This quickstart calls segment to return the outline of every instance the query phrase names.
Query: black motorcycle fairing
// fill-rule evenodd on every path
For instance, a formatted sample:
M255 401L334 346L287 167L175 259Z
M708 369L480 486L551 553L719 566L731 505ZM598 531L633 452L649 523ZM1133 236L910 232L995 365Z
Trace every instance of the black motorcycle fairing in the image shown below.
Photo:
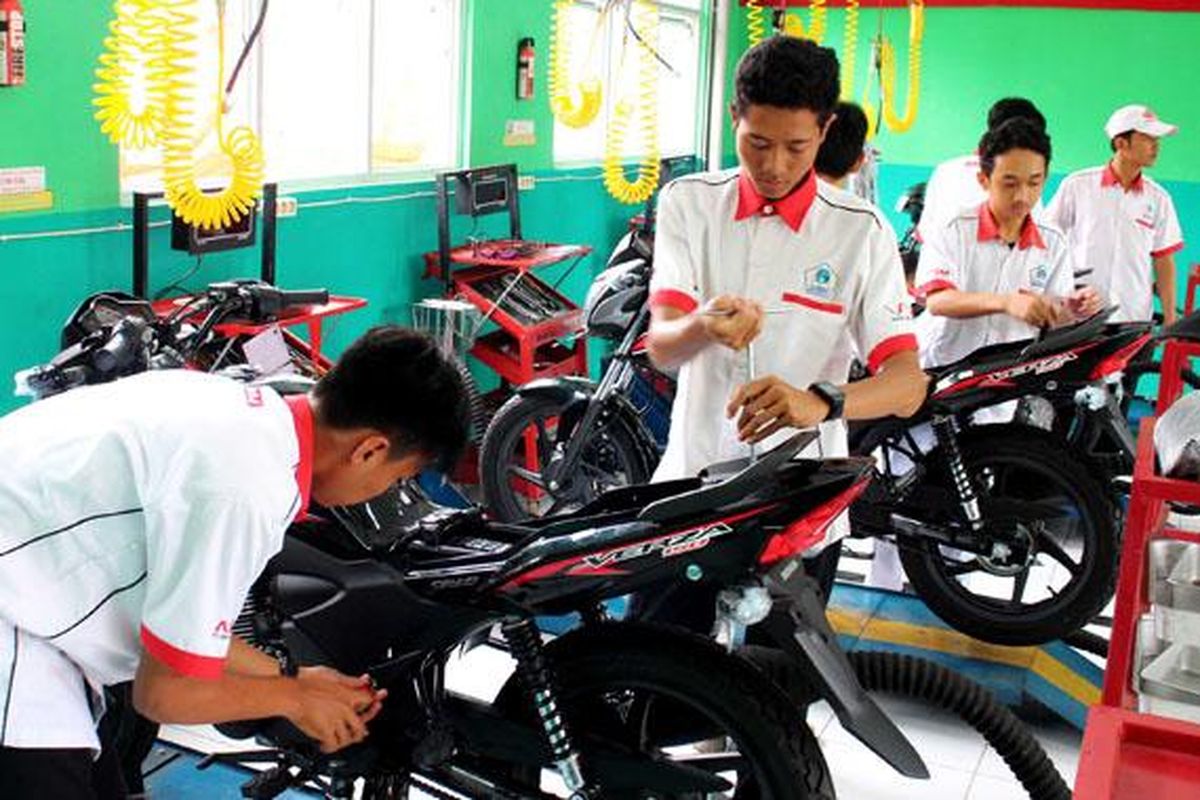
M1028 340L995 345L976 351L959 362L930 370L929 400L908 423L918 423L940 413L966 415L979 409L1030 395L1073 398L1076 391L1095 382L1094 371L1107 359L1127 351L1148 336L1148 325L1141 323L1118 323L1105 326L1102 334L1077 342L1048 350L1038 347L1031 358L1027 354L1031 346Z
M391 658L389 651L419 652L444 649L467 637L470 632L497 615L479 608L459 607L418 595L397 566L376 559L362 558L354 560L339 558L295 536L286 536L283 550L272 559L265 574L274 606L282 618L281 628L286 646L300 664L327 664L346 674L358 675ZM437 578L430 578L425 582L430 588ZM495 569L502 563L502 557L495 559Z

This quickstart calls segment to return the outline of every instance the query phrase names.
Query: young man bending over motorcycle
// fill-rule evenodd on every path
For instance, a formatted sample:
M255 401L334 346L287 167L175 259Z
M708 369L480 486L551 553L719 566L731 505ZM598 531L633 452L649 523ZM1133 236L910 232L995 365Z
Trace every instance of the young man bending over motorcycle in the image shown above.
M1018 117L984 133L979 146L980 167L979 180L988 197L978 208L963 210L946 224L926 231L916 279L918 295L925 300L926 313L916 321L922 364L928 368L952 363L987 345L1033 338L1040 327L1060 325L1099 311L1103 302L1093 288L1074 289L1074 271L1065 236L1058 229L1036 222L1031 212L1041 196L1050 160L1052 143L1043 128L1031 121Z
M918 365L910 308L894 233L880 215L860 199L817 180L813 165L838 101L838 62L833 51L799 39L777 36L749 50L738 65L732 115L740 167L728 171L685 176L665 187L660 198L651 295L652 323L647 347L657 365L680 369L668 443L656 480L691 475L714 462L747 456L751 442L770 447L793 429L823 424L821 443L826 456L847 452L842 418L859 419L915 413L925 397L925 378ZM856 354L869 365L873 377L847 386L848 367Z
M286 527L304 512L310 498L326 506L363 502L434 461L452 460L466 438L464 392L457 372L428 339L402 328L379 327L359 338L309 395L281 397L271 390L191 371L159 371L72 391L21 409L0 420L0 616L0 773L7 798L110 798L124 795L114 758L95 732L102 686L133 679L133 702L141 713L158 722L194 724L277 716L287 718L330 752L362 740L384 697L367 680L318 667L285 677L278 663L236 638L230 631L253 581L281 546Z

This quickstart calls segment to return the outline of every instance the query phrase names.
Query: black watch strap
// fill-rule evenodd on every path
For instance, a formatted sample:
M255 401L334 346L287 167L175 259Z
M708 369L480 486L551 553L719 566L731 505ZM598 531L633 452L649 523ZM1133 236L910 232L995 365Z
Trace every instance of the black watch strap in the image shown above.
M807 389L828 404L829 411L825 419L827 421L839 419L843 416L844 410L845 396L842 390L835 385L829 382L822 381L811 384Z

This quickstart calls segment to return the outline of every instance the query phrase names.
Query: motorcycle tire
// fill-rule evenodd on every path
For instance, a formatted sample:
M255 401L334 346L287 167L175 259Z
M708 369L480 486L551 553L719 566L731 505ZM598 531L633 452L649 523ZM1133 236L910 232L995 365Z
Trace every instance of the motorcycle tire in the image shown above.
M534 509L509 478L508 471L521 437L527 429L538 421L556 417L562 410L561 403L549 397L515 395L504 404L492 419L485 432L480 450L479 471L484 507L494 519L504 522L517 522L545 514L544 510ZM604 427L604 440L585 446L580 460L611 458L617 470L608 471L613 482L607 488L648 482L652 471L645 461L632 434L625 425L618 423ZM556 432L557 440L566 441L574 432L565 437L562 432ZM571 506L566 504L561 510L569 510Z
M1018 599L1007 603L973 593L957 581L935 540L909 537L900 540L900 559L913 589L933 612L954 628L979 640L1010 646L1037 645L1062 638L1088 624L1111 598L1118 570L1119 536L1115 523L1115 513L1103 486L1053 438L1008 425L970 429L960 438L963 459L967 471L978 484L981 471L1003 465L1023 467L1053 483L1070 498L1079 515L1083 549L1066 585L1045 600L1017 607ZM925 480L938 480L943 487L954 487L936 448L929 456L930 475ZM1046 536L1037 542L1050 554Z
M674 733L681 719L705 719L705 728L692 734L701 737L729 737L752 767L753 779L739 782L734 800L833 800L836 796L830 771L814 734L780 688L748 661L731 656L709 640L657 626L624 623L594 628L560 638L546 646L547 659L558 686L558 699L570 729L585 720L600 725L597 709L617 693L643 691L669 700L658 721ZM652 702L640 706L625 695L619 712L623 724L637 726L641 738L649 737L656 729ZM497 706L528 719L533 705L515 674L497 695ZM521 785L535 786L541 775L518 768L514 777ZM601 796L615 800L637 800L650 794L604 791ZM638 709L642 716L635 719L629 708ZM586 748L580 755L586 768Z

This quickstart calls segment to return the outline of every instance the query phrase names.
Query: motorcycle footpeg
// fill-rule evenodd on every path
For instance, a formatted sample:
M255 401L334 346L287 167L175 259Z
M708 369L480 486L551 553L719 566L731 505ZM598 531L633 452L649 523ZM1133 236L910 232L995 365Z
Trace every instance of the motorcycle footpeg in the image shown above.
M817 584L796 565L791 572L784 566L768 576L767 585L775 599L771 612L762 624L779 647L791 656L821 697L829 703L843 727L904 776L921 779L930 778L928 769L914 747L862 687L848 659L826 619Z

